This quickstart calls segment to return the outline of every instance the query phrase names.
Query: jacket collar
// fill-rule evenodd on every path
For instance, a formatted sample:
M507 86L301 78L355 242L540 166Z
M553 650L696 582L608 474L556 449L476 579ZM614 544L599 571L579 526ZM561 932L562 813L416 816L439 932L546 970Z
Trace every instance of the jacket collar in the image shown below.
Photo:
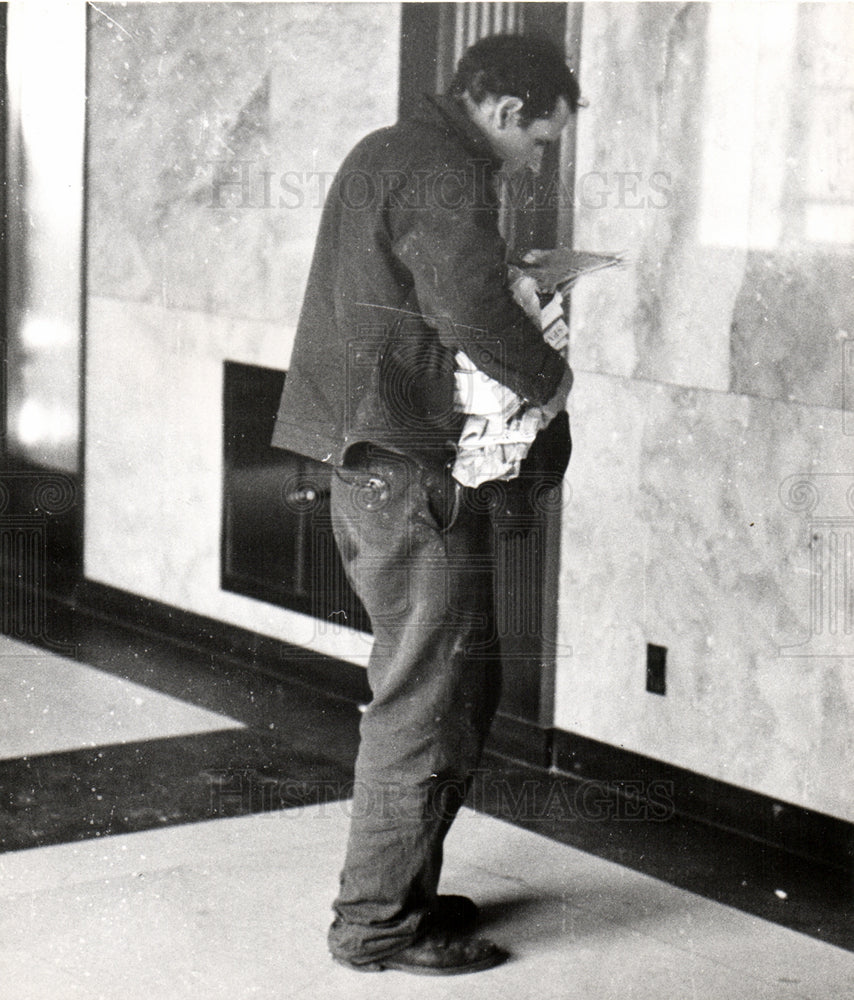
M417 120L426 121L443 132L457 136L469 153L479 160L487 162L493 171L499 171L503 163L494 152L486 136L469 117L462 102L455 98L441 95L436 96L424 95L415 116Z

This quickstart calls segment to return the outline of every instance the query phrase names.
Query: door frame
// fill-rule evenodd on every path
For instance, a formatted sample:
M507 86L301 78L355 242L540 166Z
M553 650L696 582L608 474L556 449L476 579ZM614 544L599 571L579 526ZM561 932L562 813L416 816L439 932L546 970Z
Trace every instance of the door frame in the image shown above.
M583 8L581 3L415 3L402 5L399 111L402 118L414 112L422 93L443 93L453 76L455 64L462 50L478 38L507 28L545 37L563 47L570 65L578 72ZM518 525L519 531L507 533L518 544L521 531L529 530L529 551L538 550L541 557L533 586L535 633L503 636L503 692L501 705L500 748L511 755L529 760L541 758L547 766L550 759L557 663L558 601L562 501L538 513L535 524ZM505 212L505 227L514 251L556 245L559 233L563 242L571 246L573 213L571 193L574 189L575 114L566 128L560 148L549 151L539 176L534 180L534 208L514 207Z

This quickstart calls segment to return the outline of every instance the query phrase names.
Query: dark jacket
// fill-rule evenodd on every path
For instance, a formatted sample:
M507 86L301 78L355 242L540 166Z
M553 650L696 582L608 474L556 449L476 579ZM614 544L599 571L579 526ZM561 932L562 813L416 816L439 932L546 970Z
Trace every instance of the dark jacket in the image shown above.
M463 418L453 410L454 354L462 348L483 371L535 405L549 401L566 369L562 357L544 342L540 332L511 298L505 279L505 246L499 234L495 174L500 166L485 138L455 100L426 98L417 117L367 135L350 153L332 184L324 209L291 361L273 435L273 445L340 466L349 447L366 441L428 462L446 458L458 438Z

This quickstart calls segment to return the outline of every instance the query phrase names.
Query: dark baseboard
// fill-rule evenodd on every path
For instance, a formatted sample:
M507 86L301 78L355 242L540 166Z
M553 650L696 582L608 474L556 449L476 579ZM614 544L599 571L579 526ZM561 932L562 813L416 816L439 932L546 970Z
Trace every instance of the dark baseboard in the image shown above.
M201 652L227 658L245 667L359 704L365 704L370 698L365 670L357 665L324 656L266 636L93 581L84 579L77 587L74 597L75 605L87 613L104 620L117 621L134 632L168 639ZM551 732L528 721L499 712L492 728L488 748L493 754L546 770L551 764Z
M354 664L338 660L235 626L85 579L75 589L74 604L90 615L119 623L136 632L170 640L280 679L284 679L358 704L368 702L370 694L364 669Z
M846 871L854 870L854 824L717 780L646 756L558 729L546 729L531 721L498 712L487 747L490 753L572 782L589 781L605 783L614 788L625 786L625 793L633 799L643 799L643 789L653 789L659 806L662 786L667 788L674 814L778 848L782 851ZM97 618L117 622L134 631L166 639L231 661L239 666L305 686L329 696L364 704L370 696L364 668L307 651L302 648L95 582L83 580L74 591L74 606Z
M554 765L557 770L576 780L602 781L617 785L625 784L629 791L643 798L643 789L653 787L659 790L666 785L675 814L776 847L786 852L846 871L854 870L854 824L678 767L640 754L561 730L553 732Z
M499 711L493 724L487 744L487 751L509 760L518 762L542 770L547 770L551 764L551 744L552 730L543 728L528 720L518 718Z

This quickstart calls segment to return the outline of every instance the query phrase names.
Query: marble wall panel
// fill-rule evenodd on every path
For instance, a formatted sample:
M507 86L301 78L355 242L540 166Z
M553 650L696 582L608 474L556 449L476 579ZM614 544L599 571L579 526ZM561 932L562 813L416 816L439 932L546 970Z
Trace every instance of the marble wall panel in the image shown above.
M841 414L830 409L787 405L744 397L585 374L576 383L573 402L574 452L569 477L573 497L565 512L559 612L560 641L574 651L559 666L555 725L752 789L845 818L854 818L849 792L838 780L854 768L854 746L847 721L854 710L854 629L816 638L809 599L817 578L811 550L816 534L805 506L792 502L790 476L802 475L828 497L826 508L854 538L854 514L841 487L854 476ZM645 652L649 642L668 647L666 697L645 692ZM824 593L844 616L845 590Z
M854 253L805 249L785 253L751 252L734 308L732 332L732 384L734 391L778 399L854 409L854 371L849 371L845 357L846 340L854 339Z
M365 662L371 641L361 634L219 589L219 548L222 484L222 372L225 359L286 369L326 185L350 147L369 130L396 120L400 15L399 4L227 3L99 4L89 8L90 83L88 118L86 449L85 573L90 579L354 662Z
M589 370L723 390L729 385L729 332L734 298L741 284L743 253L698 245L696 234L702 160L702 104L696 99L702 88L707 4L585 4L580 69L581 89L590 106L578 111L574 211L571 228L576 248L623 253L628 263L623 271L586 279L572 296L572 352L575 365Z
M281 368L287 359L280 327L273 323L243 320L96 297L89 300L86 435L85 573L87 578L173 606L358 663L366 662L371 639L355 631L220 590L220 536L223 472L222 384L223 358L250 355L255 363Z
M579 111L574 216L565 226L579 248L623 252L629 264L623 273L588 279L573 295L572 348L575 365L593 371L825 406L843 406L839 341L850 335L854 310L852 147L854 63L833 40L850 34L851 14L844 4L592 4L585 4L580 70L582 89L591 106Z
M275 3L203 3L113 4L90 7L89 155L88 160L88 277L91 293L229 315L276 319L293 326L298 313L326 185L350 147L366 132L396 120L400 17L399 4Z

